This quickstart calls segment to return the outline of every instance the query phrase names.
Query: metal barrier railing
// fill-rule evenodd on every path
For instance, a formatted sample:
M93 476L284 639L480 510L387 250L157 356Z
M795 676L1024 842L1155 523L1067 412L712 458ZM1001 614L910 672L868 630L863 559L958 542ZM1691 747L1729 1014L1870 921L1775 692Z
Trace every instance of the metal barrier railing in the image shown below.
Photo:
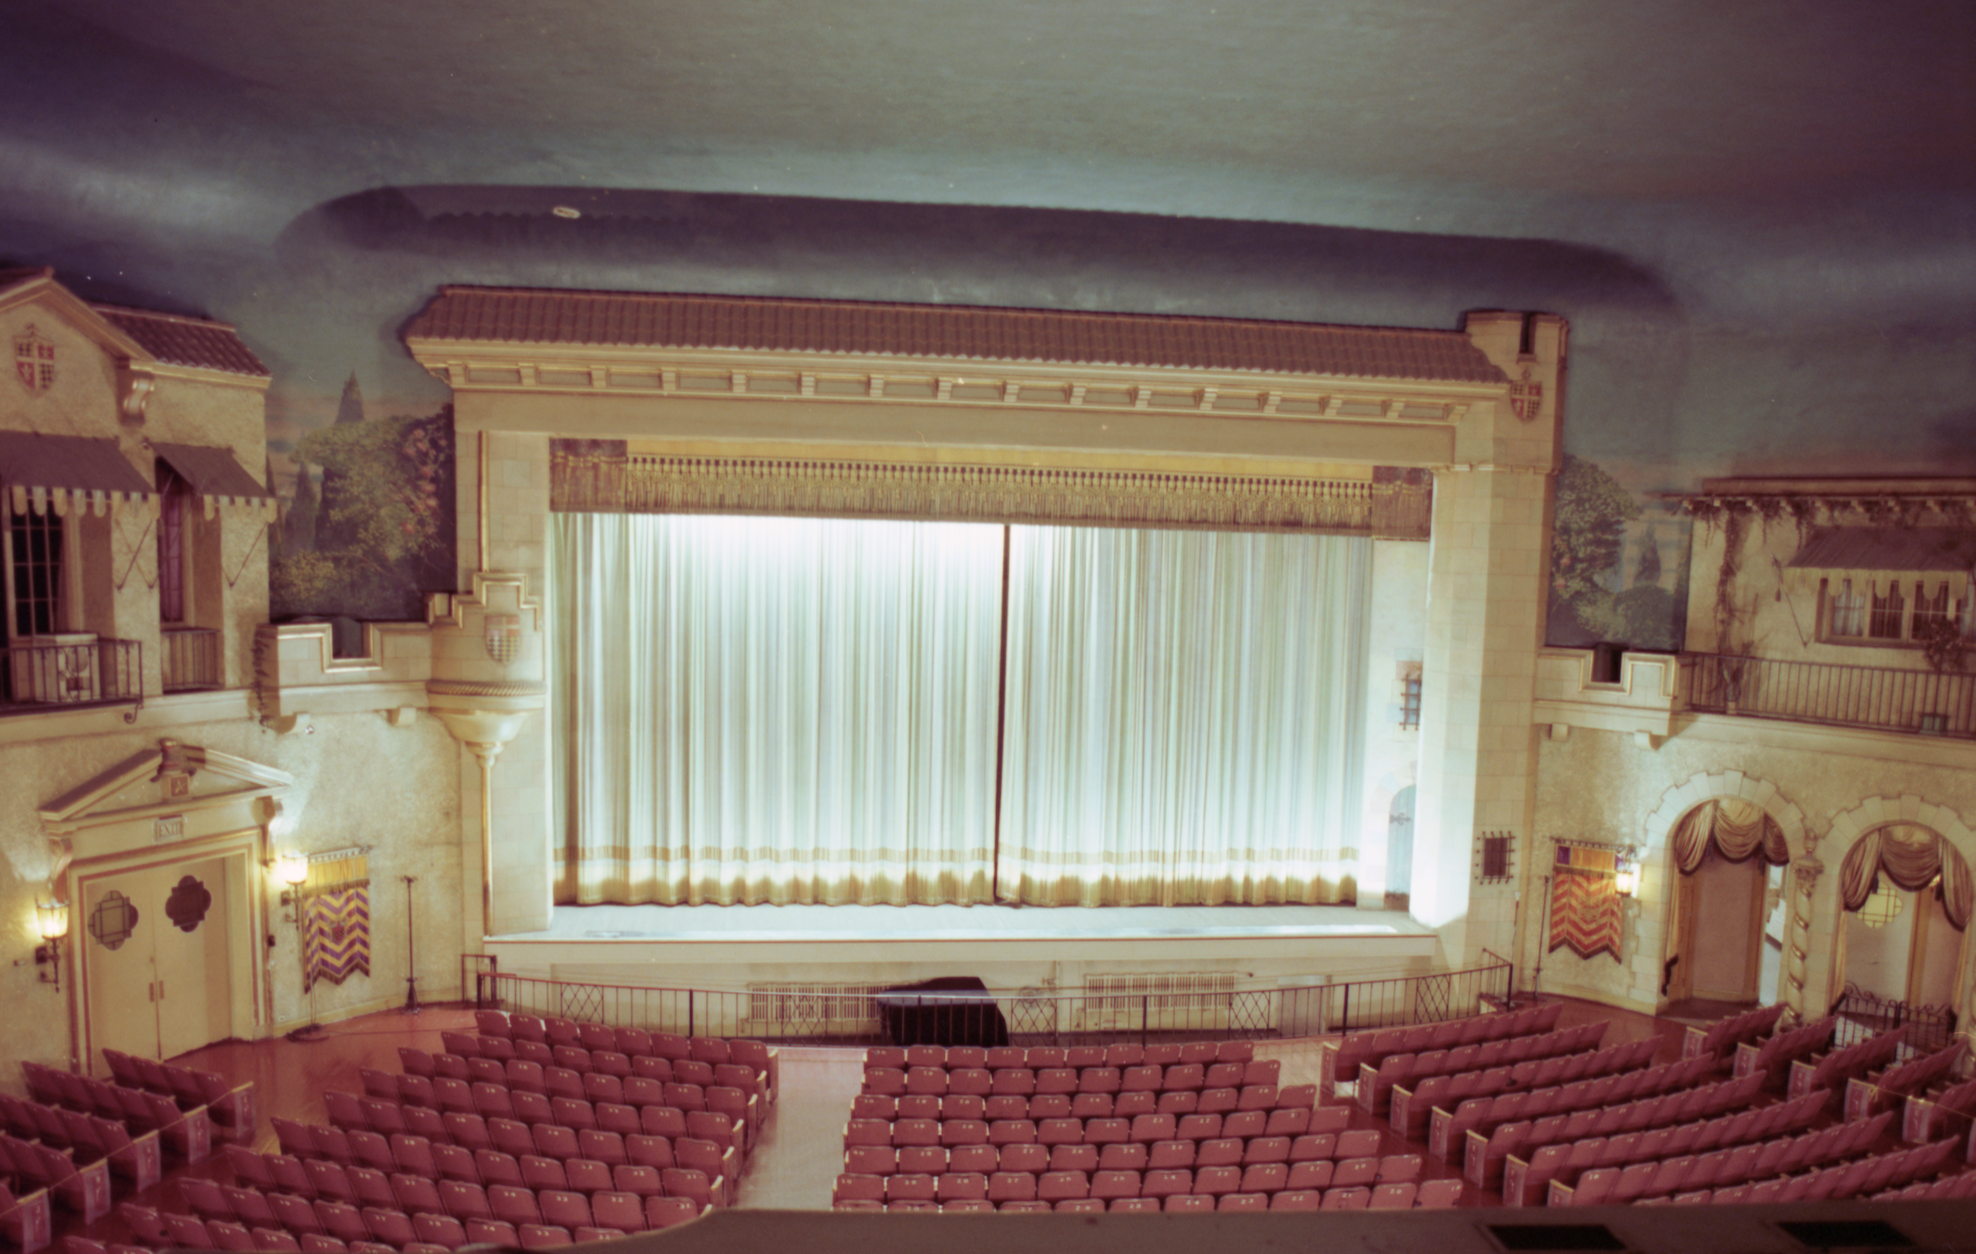
M1976 674L1775 660L1740 655L1682 654L1680 663L1687 676L1687 704L1698 711L1965 738L1976 736Z
M1883 998L1849 982L1828 1012L1839 1018L1833 1048L1843 1048L1881 1033L1905 1026L1908 1030L1904 1044L1917 1053L1931 1053L1947 1047L1954 1038L1957 1017L1953 1008L1914 1004Z
M138 700L142 690L141 642L79 636L75 639L51 638L46 642L6 645L4 667L0 667L0 706L39 709Z
M1507 1005L1513 986L1513 965L1491 953L1488 964L1459 971L1331 983L1326 976L1290 977L1266 987L1063 993L1031 988L975 993L889 993L885 986L832 983L740 989L690 989L575 982L501 972L493 955L463 955L463 994L474 1006L692 1035L747 1037L782 1043L849 1045L884 1043L898 1034L898 1012L998 1015L1010 1040L1023 1044L1096 1044L1163 1039L1257 1039L1315 1036L1368 1027L1421 1023L1464 1017Z

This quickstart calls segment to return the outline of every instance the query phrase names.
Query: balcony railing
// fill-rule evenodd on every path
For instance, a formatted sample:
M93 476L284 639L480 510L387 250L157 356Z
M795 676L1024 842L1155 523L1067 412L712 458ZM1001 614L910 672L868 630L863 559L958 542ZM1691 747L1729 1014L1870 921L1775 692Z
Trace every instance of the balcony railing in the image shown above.
M0 668L0 707L12 712L139 700L141 693L141 643L77 635L73 637L42 637L5 647L5 666Z
M1688 707L1696 711L1963 738L1976 737L1976 675L1969 674L1764 659L1741 655L1683 654Z
M162 689L167 693L217 688L224 684L220 662L219 631L211 629L168 627L162 631L163 658Z

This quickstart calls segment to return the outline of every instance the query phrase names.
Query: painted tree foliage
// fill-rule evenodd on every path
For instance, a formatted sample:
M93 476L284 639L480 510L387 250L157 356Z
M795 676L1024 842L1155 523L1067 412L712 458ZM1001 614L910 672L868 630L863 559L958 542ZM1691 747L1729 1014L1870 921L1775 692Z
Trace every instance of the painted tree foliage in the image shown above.
M1624 638L1624 625L1613 586L1624 547L1625 524L1641 516L1641 507L1621 485L1595 463L1567 454L1557 478L1548 637L1554 644L1580 644Z
M338 423L303 437L295 453L306 479L310 463L323 468L320 496L315 500L313 545L284 553L272 563L271 588L275 616L339 615L372 620L411 619L421 615L424 592L450 587L454 581L453 432L451 406L427 417L399 416Z

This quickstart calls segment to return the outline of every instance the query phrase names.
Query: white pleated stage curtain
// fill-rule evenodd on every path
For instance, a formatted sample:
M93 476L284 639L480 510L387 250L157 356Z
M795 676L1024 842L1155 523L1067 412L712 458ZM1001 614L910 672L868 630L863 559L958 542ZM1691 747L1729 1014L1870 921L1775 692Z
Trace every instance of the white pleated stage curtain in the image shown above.
M1040 905L1156 905L1335 902L1352 896L1362 786L1366 651L1371 544L1365 539L1275 534L1014 527L1011 540L1006 701L998 890L1002 899Z
M566 513L552 516L551 603L555 804L567 834L558 899L582 903L867 904L982 902L991 900L1002 527L987 525L769 518Z

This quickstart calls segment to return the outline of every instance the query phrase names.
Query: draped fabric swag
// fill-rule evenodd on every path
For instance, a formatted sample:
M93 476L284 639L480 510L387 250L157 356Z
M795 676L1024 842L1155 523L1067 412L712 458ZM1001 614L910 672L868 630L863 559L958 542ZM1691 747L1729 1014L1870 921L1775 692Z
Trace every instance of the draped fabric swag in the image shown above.
M1894 823L1871 830L1852 846L1841 867L1840 884L1843 909L1857 912L1872 894L1877 875L1884 874L1898 887L1917 893L1929 888L1940 874L1944 912L1957 929L1967 929L1976 892L1967 863L1960 854L1931 829L1912 824Z
M1127 905L1321 903L1346 898L1357 853L1349 834L1360 809L1369 544L1348 538L1205 532L1014 528L1011 542L1008 658L999 881L1004 897L1039 905Z
M1691 875L1699 869L1712 842L1721 857L1738 864L1756 855L1766 865L1787 865L1790 859L1787 840L1781 828L1760 806L1742 799L1725 797L1708 801L1688 812L1676 823L1672 838L1672 851L1679 871Z
M1002 900L1093 905L1335 901L1349 895L1360 800L1370 542L1360 538L776 518L561 513L553 516L550 604L555 802L566 833L557 899L587 904L980 903ZM1000 685L1004 561L1007 565L1006 697Z
M555 516L551 627L556 652L554 786L568 841L559 897L583 903L849 904L968 903L988 900L992 831L1001 529L949 524L746 518L564 514Z

